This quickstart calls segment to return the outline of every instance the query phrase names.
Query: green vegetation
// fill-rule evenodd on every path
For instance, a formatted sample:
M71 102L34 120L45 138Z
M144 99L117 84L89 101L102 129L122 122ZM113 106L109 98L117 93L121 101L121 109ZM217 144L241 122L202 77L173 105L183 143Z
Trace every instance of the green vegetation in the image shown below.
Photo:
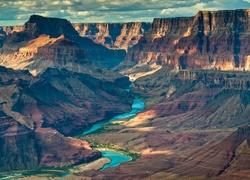
M10 174L10 172L6 172L0 173L0 179L3 178L5 178L7 176L13 176L12 178L24 177L33 176L33 175L35 176L52 177L62 177L70 173L68 167L61 167L63 168L57 167L47 167L45 168L40 168L29 170L12 171Z
M95 141L91 141L93 142L87 141L91 143L92 147L97 150L103 149L112 151L121 153L130 157L131 157L132 161L136 160L136 159L140 158L140 155L137 153L131 151L127 148L121 148L116 146L112 144L101 144Z
M109 129L108 127L104 126L102 127L101 127L98 129L88 134L88 135L95 134L96 135L106 133L118 132L120 129Z

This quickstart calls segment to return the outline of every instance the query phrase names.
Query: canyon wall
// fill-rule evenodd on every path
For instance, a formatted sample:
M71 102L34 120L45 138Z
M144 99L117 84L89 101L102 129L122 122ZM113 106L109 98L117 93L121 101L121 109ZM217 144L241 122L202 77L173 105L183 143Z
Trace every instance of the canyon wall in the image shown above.
M83 24L78 23L74 23L73 25L74 27L82 37L87 37L93 40L95 43L104 45L105 46L112 49L124 49L126 50L134 45L138 43L138 42L145 32L146 32L150 29L151 25L151 23L139 22L132 22L130 23L81 23Z
M158 63L167 65L174 69L199 68L210 69L233 70L250 70L249 48L248 43L250 40L249 31L250 33L250 15L249 10L225 10L223 11L200 11L193 17L161 18L154 19L151 29L140 39L139 43L129 50L126 57L126 61L145 62L154 61Z

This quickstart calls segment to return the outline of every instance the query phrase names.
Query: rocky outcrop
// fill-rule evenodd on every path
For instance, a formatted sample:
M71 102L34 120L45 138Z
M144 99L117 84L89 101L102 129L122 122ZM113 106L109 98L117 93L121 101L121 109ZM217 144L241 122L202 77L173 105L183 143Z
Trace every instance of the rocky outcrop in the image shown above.
M101 44L109 48L114 49L124 49L126 50L134 45L138 43L139 39L143 36L144 33L148 31L151 25L151 23L138 22L133 22L129 23L85 23L81 24L77 23L73 24L74 27L82 37L86 37L91 39L96 43Z
M132 48L128 53L126 59L128 61L145 62L154 61L160 64L165 64L174 69L200 68L209 69L234 70L250 70L249 63L249 51L247 43L250 37L248 24L249 18L249 10L227 10L223 11L200 11L193 17L184 18L180 17L177 18L155 19L150 30L146 33L144 37L140 39L139 43Z
M37 144L39 151L39 167L45 167L52 166L57 167L70 166L74 164L86 163L94 160L100 158L101 154L99 151L93 150L87 142L79 140L74 138L66 137L59 133L55 130L48 128L39 128L35 130ZM60 145L60 148L57 147Z
M42 34L50 35L50 37L56 38L63 34L66 38L73 39L76 37L78 37L78 34L72 26L70 22L65 19L56 18L37 16L39 15L32 15L28 21L24 24L24 29L22 32L26 34L32 39L36 38Z
M62 35L53 43L48 43L45 45L41 47L38 47L36 56L38 57L42 57L46 60L57 62L58 64L65 65L68 63L77 63L82 64L91 63L87 60L85 51L79 47L76 43L68 39L65 39L63 35Z

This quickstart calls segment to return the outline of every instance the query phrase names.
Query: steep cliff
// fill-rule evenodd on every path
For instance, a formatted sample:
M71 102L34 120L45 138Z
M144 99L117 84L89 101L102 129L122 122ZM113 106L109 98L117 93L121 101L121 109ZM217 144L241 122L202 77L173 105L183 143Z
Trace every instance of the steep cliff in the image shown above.
M92 23L85 23L81 24L77 23L73 24L74 27L82 37L86 37L91 39L96 43L101 44L109 48L114 49L124 49L126 50L134 45L138 43L139 39L143 36L144 33L148 31L151 25L151 23L138 22L132 22L130 23L96 23L98 24Z
M210 69L233 70L250 70L249 61L249 48L247 44L249 40L249 21L250 17L249 10L227 10L223 11L200 11L193 17L184 18L180 17L176 18L154 19L151 29L140 39L139 43L132 48L128 53L126 59L127 61L146 62L154 61L160 64L165 64L174 69L199 68Z

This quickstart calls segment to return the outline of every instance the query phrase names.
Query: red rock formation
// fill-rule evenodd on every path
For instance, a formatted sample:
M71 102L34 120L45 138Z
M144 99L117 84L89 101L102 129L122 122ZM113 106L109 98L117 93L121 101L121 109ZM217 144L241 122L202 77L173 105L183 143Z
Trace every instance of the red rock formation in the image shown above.
M101 44L109 48L116 49L124 49L126 50L134 45L138 43L139 39L143 36L143 34L149 30L151 23L133 22L131 23L101 23L93 24L95 23L87 24L89 23L81 24L77 23L73 24L74 27L82 37L87 37L91 39L96 43Z
M62 34L55 42L51 43L48 43L45 45L41 47L38 47L36 56L39 58L40 57L45 58L43 59L53 61L59 64L65 65L68 63L73 63L86 64L91 63L87 60L85 52L83 49L79 48L77 44L74 42L68 39L64 38L64 37Z
M249 51L247 43L249 40L249 10L228 10L226 11L202 11L197 13L195 17L185 18L176 18L156 19L155 18L151 28L139 42L139 43L130 50L127 55L126 60L130 61L143 62L156 61L160 64L166 64L173 68L183 69L190 68L220 69L223 70L249 70Z

